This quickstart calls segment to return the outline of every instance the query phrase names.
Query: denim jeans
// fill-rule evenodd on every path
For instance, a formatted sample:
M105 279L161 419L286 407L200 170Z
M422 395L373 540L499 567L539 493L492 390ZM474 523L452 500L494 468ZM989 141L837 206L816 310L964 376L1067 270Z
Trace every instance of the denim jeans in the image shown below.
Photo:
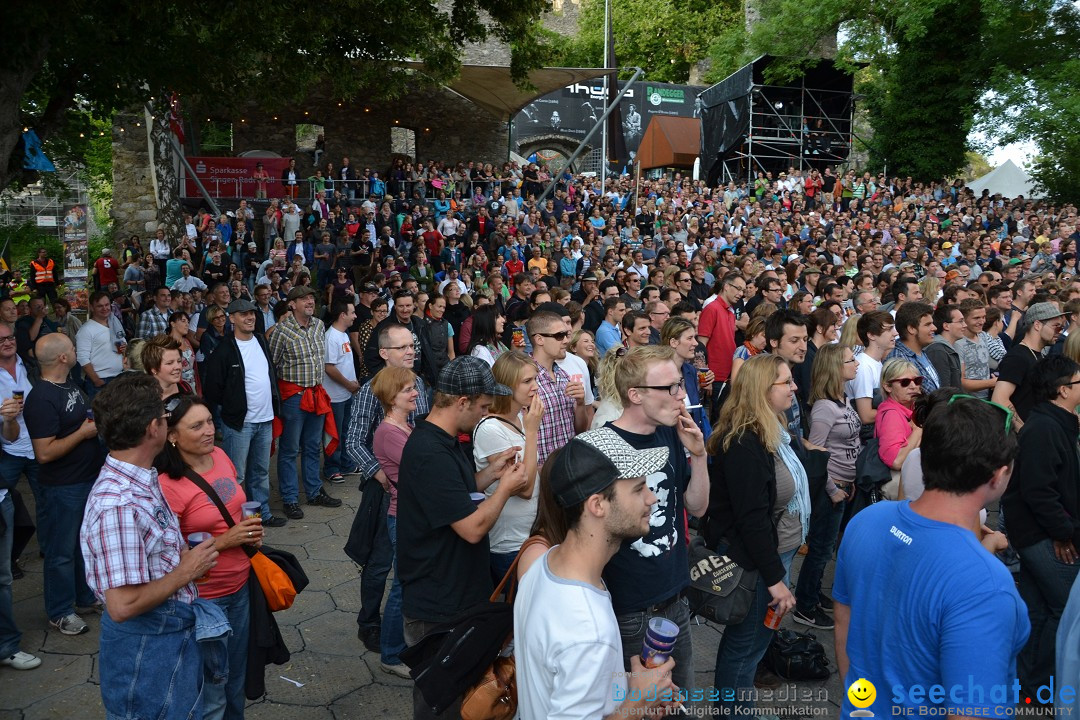
M35 524L40 527L47 505L47 500L42 493L38 480L38 474L39 466L36 460L4 453L0 453L0 475L3 479L5 485L16 486L20 475L25 475L35 500Z
M283 502L287 504L297 504L299 496L299 479L297 457L301 457L304 489L308 499L315 498L322 490L322 481L320 475L320 459L324 420L321 416L300 410L301 394L297 394L282 402L283 431L278 452L278 473L279 489Z
M493 581L493 587L497 588L499 584L505 576L518 554L517 552L507 553L498 553L492 552L490 555L490 570Z
M390 497L389 493L383 493L382 503L375 514L378 525L372 540L372 549L367 563L362 570L360 595L361 599L361 608L357 617L357 623L362 628L376 628L381 626L380 609L385 591L386 581L395 557L394 550L386 523Z
M84 383L85 388L89 401L92 401L96 395L116 377L104 378L99 378L103 381L103 385L100 387L95 386L88 376L85 376Z
M353 400L351 395L346 401L331 404L332 410L336 426L338 431L339 443L335 452L325 458L323 474L328 478L337 472L343 474L353 469L355 465L350 459L344 449Z
M202 684L204 671L202 655L195 638L194 613L189 606L174 600L168 600L160 605L122 623L113 621L107 611L102 614L99 659L100 687L107 720L131 720L135 718L154 718L158 720L195 720L203 716Z
M731 716L737 707L741 710L753 708L753 701L740 695L752 694L754 678L758 664L763 657L775 632L764 625L764 620L771 597L764 579L759 576L755 594L747 616L741 623L725 626L718 648L714 678L714 685L720 695L719 706ZM785 569L784 583L788 581L790 566L797 549L779 555Z
M19 651L21 636L14 619L12 590L11 555L14 533L14 505L9 492L0 503L0 575L0 658L7 658Z
M47 511L41 519L38 536L44 557L44 601L47 617L51 620L57 620L74 612L76 607L88 607L96 602L95 596L87 584L84 563L80 545L79 534L85 507L93 483L81 483L69 485L53 486L43 485L41 490L47 501Z
M228 680L224 686L206 685L204 689L204 720L243 720L246 701L244 686L245 682L250 623L249 588L247 583L231 595L209 599L223 610L232 629L232 633L228 640Z
M404 636L402 609L402 593L396 566L396 516L386 516L386 525L393 555L393 565L394 575L382 617L380 650L381 662L387 665L395 665L402 664L399 655L406 647Z
M693 649L691 631L689 605L686 598L681 598L657 613L637 611L616 614L621 637L625 671L630 671L630 659L635 655L640 656L648 623L652 618L659 617L666 618L678 624L680 633L670 656L676 661L672 674L672 681L680 688L694 688Z
M461 703L460 697L454 703L440 714L436 715L427 703L417 685L414 682L412 690L414 720L442 720L460 717ZM405 641L410 647L418 643L422 639L442 623L417 620L404 617L404 635Z
M796 609L807 614L812 613L818 604L822 578L828 562L832 559L841 523L846 508L847 502L833 503L823 487L813 502L806 542L808 546L808 552L804 559L796 584L795 594L797 603Z
M1023 687L1033 689L1048 683L1055 670L1056 632L1074 581L1080 571L1080 564L1066 565L1055 557L1052 540L1046 539L1028 547L1018 550L1020 561L1019 592L1027 606L1031 625L1031 631L1028 641L1018 657L1017 666L1018 676Z
M247 499L260 502L262 516L265 521L272 516L269 504L270 489L269 470L270 451L272 440L272 420L258 423L245 422L242 429L238 431L226 425L222 424L223 448L234 464L237 474L237 483L244 487Z

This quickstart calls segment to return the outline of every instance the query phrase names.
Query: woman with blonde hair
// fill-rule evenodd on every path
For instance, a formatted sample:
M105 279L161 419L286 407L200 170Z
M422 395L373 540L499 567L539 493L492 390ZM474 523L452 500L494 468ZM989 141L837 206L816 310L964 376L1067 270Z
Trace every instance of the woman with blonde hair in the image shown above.
M545 411L537 386L537 365L530 356L519 350L511 350L500 355L491 369L497 382L512 388L512 395L495 397L487 416L480 420L473 433L473 456L478 472L486 468L494 457L512 447L520 448L526 477L537 478L539 426ZM489 534L491 573L496 585L505 575L529 533L536 516L537 500L534 482L517 495L509 498ZM480 490L490 499L498 488L497 481Z
M936 304L942 293L940 289L941 285L940 281L935 276L927 275L917 284L922 292L924 302L932 305Z
M757 570L759 574L748 614L741 622L728 624L721 638L716 659L714 686L734 689L735 698L721 698L729 715L750 708L755 671L775 632L763 624L768 610L781 617L795 606L795 598L786 584L791 561L806 537L811 510L807 475L793 448L783 415L794 400L795 385L788 362L776 354L761 354L746 361L721 411L706 450L716 458L708 467L713 492L704 532L708 546L736 561L744 570Z
M597 429L616 419L622 414L623 408L621 400L615 381L615 371L619 362L626 353L626 348L620 344L613 347L600 359L596 375L596 383L598 403L589 429Z
M796 587L796 606L793 616L794 622L827 630L833 626L833 621L820 606L821 580L827 563L831 559L848 500L853 497L856 459L862 447L860 438L861 420L845 395L845 383L854 380L859 364L851 349L834 343L819 349L813 365L809 401L811 405L809 443L829 450L825 494L818 493L812 508L812 522L822 529L820 543L813 543L803 562Z
M858 322L862 314L855 314L846 320L842 327L839 339L839 345L849 348L854 352L861 349L860 340L857 329Z
M598 365L597 351L594 334L589 330L579 329L573 333L568 350L584 360L590 374L589 385L595 397L597 391L596 384Z
M898 357L886 362L882 368L881 387L885 399L878 408L874 426L874 436L879 442L878 453L881 461L893 471L893 480L884 486L883 491L887 499L897 499L900 492L900 471L908 455L921 444L922 428L911 423L915 401L922 393L923 378L918 368L910 361Z

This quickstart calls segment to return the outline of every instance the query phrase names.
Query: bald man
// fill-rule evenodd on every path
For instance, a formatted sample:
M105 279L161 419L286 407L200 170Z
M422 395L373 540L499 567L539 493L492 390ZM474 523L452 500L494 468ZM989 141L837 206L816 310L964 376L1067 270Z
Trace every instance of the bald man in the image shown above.
M24 418L39 466L38 481L49 512L39 515L39 540L44 557L44 604L50 625L64 635L79 635L89 628L78 613L101 611L86 581L78 535L87 499L104 461L104 455L91 414L89 401L80 387L68 377L76 362L76 352L71 340L63 334L54 333L41 336L35 344L35 353L41 368L41 380L25 398Z

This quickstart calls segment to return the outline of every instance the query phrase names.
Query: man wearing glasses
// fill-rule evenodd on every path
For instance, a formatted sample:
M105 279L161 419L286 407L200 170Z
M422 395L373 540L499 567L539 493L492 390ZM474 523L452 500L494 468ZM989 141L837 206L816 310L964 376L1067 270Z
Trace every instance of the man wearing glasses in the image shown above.
M749 315L745 313L737 321L733 308L743 297L747 288L745 281L738 272L730 272L722 281L715 301L705 306L699 319L698 334L699 341L706 346L709 368L715 375L715 397L719 399L727 395L724 391L730 377L735 345L735 331L737 327L745 328ZM720 403L713 403L718 408Z
M401 664L398 654L404 650L400 640L382 637L380 610L387 577L393 563L393 549L386 525L386 518L390 500L390 481L374 455L373 447L375 431L384 419L385 413L381 404L374 394L370 380L362 385L353 398L348 429L344 438L345 451L364 479L363 492L377 492L380 497L379 510L374 515L376 526L372 532L372 542L361 580L361 608L357 616L358 637L368 650L380 653L383 670L395 674L400 672ZM379 355L385 366L413 370L415 351L413 335L408 327L398 324L388 324L376 334ZM415 425L416 418L430 412L430 391L420 375L415 376L415 386L417 391L416 410L407 417L410 426ZM401 625L402 619L388 617L386 622ZM390 606L401 608L399 602Z
M588 429L589 419L583 377L576 374L572 377L557 363L565 360L570 333L563 318L553 312L539 311L533 315L527 323L526 330L533 345L532 355L537 367L537 386L545 409L538 433L538 467L542 467L548 455L569 442L577 433ZM621 306L621 300L615 299Z
M649 523L649 533L634 542L624 542L606 567L603 575L620 629L625 670L631 669L631 658L640 653L648 621L659 616L677 623L680 632L671 656L676 661L672 679L678 688L693 687L693 658L688 604L682 593L689 582L686 538L683 533L685 513L701 518L708 507L709 483L703 434L685 408L684 378L673 350L665 345L632 348L621 361L616 383L624 413L607 426L638 451L662 447L668 448L668 462L659 470L645 476L647 487L657 498Z

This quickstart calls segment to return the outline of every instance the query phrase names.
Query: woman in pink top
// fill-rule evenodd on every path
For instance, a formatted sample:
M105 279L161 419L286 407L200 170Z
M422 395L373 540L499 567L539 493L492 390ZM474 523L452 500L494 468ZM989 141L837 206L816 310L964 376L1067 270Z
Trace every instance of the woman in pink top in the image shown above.
M215 446L215 429L210 410L203 399L197 396L177 396L169 409L167 443L155 461L164 497L175 514L185 537L195 532L207 532L214 536L215 547L220 553L216 565L198 586L200 597L215 602L224 612L232 629L228 642L228 680L224 686L203 685L204 718L243 720L246 701L244 690L249 632L249 606L247 581L250 573L250 562L242 546L258 547L262 545L263 533L261 516L243 520L241 506L247 499L243 489L237 482L235 468L223 450ZM235 522L231 529L216 505L189 476L192 471L200 476L213 488Z
M911 422L915 399L922 393L922 377L917 367L907 360L895 358L886 362L882 371L881 388L886 397L877 410L874 433L879 443L879 457L893 472L898 485L899 471L910 452L920 445L922 429ZM899 488L890 483L886 487L886 497L894 498Z
M380 666L383 671L404 678L409 678L409 671L398 656L406 647L403 630L402 593L396 566L396 535L397 487L400 464L405 445L412 431L410 415L416 411L416 402L419 392L416 387L416 375L409 369L386 366L375 375L371 382L371 390L386 415L374 433L373 452L388 480L388 486L383 487L390 495L387 519L387 528L394 554L394 575L391 588L382 617L380 645Z

